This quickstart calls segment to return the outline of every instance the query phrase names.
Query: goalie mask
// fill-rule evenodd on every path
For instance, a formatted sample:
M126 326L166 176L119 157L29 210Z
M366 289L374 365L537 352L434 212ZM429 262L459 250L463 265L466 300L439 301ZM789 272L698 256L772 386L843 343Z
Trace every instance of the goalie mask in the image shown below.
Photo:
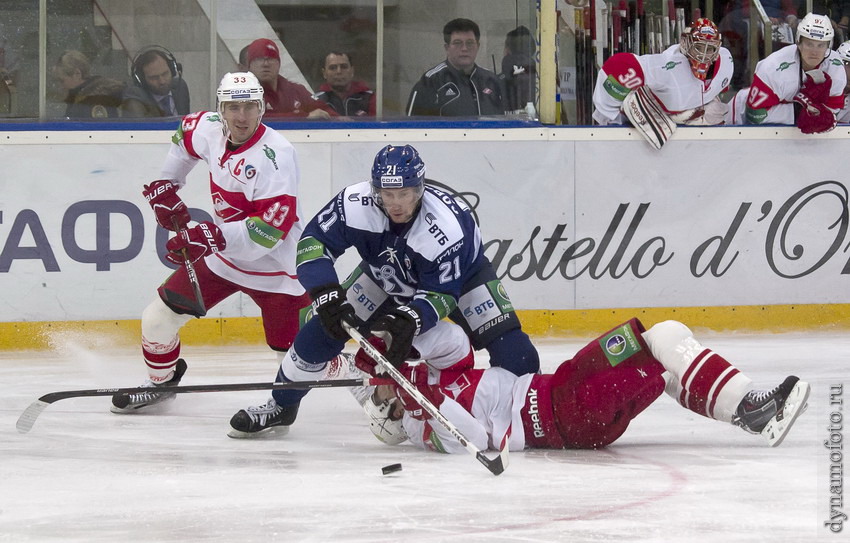
M699 18L690 27L686 28L681 37L680 44L681 51L689 60L694 76L701 80L705 80L708 72L718 57L721 45L721 35L716 25L710 20L706 18Z

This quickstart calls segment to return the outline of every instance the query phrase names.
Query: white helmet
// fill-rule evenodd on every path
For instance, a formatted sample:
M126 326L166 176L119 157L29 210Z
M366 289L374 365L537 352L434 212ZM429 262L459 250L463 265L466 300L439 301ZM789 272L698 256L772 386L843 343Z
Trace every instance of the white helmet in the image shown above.
M254 101L258 102L260 109L260 118L264 113L265 108L264 93L263 88L259 81L253 73L249 72L226 73L221 81L217 90L217 109L220 114L224 114L222 107L225 102L236 101Z
M837 53L840 58L843 62L846 65L850 64L850 39L840 44L837 49Z
M798 44L803 37L816 41L828 41L831 47L834 32L831 21L827 16L809 13L798 23L796 41ZM830 54L828 49L826 55Z
M377 397L374 394L363 403L363 407L369 420L370 429L375 436L381 441L389 445L397 445L407 440L408 436L403 426L402 417L396 418L393 416L398 399L394 398L376 403Z

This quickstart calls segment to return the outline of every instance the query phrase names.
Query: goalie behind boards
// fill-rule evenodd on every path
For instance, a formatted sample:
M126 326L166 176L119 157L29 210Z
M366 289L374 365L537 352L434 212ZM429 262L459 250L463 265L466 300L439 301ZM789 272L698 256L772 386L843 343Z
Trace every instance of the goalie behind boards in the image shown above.
M707 18L700 18L684 31L678 43L657 54L637 55L630 53L617 53L605 61L598 74L593 96L594 109L593 118L598 125L625 125L628 121L655 149L660 149L674 132L677 124L706 126L723 124L727 106L720 99L720 95L729 85L733 70L731 53L721 45L721 36L715 24Z

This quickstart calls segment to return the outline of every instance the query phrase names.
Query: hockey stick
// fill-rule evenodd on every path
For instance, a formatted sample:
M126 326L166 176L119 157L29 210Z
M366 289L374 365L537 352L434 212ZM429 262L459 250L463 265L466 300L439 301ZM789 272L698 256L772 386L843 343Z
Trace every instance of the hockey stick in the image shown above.
M190 300L179 294L164 288L163 290L166 301L173 305L188 309L194 314L200 317L205 316L207 312L205 306L201 292L199 283L194 266L189 258L188 250L185 246L181 251L184 260L184 264L190 284L193 290L195 300ZM186 230L179 228L176 217L172 217L172 223L177 233L182 236L188 241Z
M403 374L388 361L382 353L371 344L359 333L357 329L347 322L343 320L342 325L346 331L370 357L378 363L381 368L391 376L393 380L415 399L417 403L448 431L463 446L494 475L500 475L507 467L509 462L508 443L507 435L504 440L499 453L495 458L491 459L484 455L474 444L470 443L462 433L413 385L405 378Z
M163 387L163 392L176 393L193 393L268 390L306 389L340 387L352 387L391 384L391 380L376 378L365 378L363 379L346 379L324 380L278 383L248 383L197 385ZM140 387L93 389L54 392L44 395L28 406L19 418L16 424L17 430L21 433L26 433L30 431L39 415L51 404L57 401L77 397L110 396L118 394L126 395L139 392Z

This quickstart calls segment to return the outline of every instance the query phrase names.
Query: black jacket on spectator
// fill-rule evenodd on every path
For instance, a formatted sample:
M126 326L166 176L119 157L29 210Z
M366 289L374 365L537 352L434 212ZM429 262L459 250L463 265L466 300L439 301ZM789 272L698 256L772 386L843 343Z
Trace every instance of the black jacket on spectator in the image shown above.
M91 76L78 86L68 91L68 95L64 100L67 104L65 116L72 119L101 118L114 118L120 116L120 107L125 84L121 82L101 76Z
M364 83L360 81L355 80L351 82L350 93L343 99L336 94L328 83L324 83L320 86L319 91L314 97L318 100L325 102L335 110L338 115L343 116L375 116L374 92Z
M122 113L124 117L160 117L167 116L154 96L148 89L135 85L128 85L124 93L122 107ZM174 77L171 84L171 94L177 114L181 116L190 113L190 94L186 82L180 77Z
M506 110L515 111L524 109L528 102L535 102L536 65L530 56L522 54L511 54L504 57L502 61L502 72L499 77L503 84L503 91Z
M426 72L414 86L411 91L406 110L409 116L425 115L436 116L462 116L503 115L504 111L500 82L496 74L476 65L471 74L467 75L454 68L444 60Z

